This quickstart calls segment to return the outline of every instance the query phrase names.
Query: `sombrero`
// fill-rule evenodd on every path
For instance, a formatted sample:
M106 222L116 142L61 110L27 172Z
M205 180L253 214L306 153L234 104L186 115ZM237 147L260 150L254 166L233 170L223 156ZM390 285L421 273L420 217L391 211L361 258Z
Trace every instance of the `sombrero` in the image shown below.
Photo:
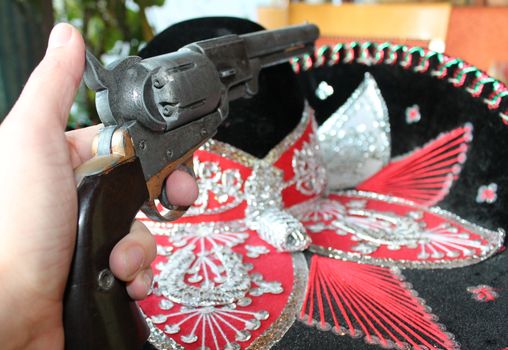
M252 99L232 103L228 120L214 139L194 154L195 168L201 195L185 216L173 223L156 223L142 217L157 238L159 254L154 264L156 275L151 295L139 304L152 328L151 341L155 348L230 349L250 348L313 349L373 349L377 347L403 349L496 349L508 346L505 317L508 312L506 254L502 253L508 217L504 213L506 176L503 171L506 157L503 145L507 132L508 91L504 85L458 59L421 48L384 43L353 42L318 48L314 54L293 63L293 72L287 64L264 71L260 81L260 94ZM255 23L235 18L204 18L179 23L162 32L139 53L144 57L170 52L189 42L230 33L243 33L262 29Z

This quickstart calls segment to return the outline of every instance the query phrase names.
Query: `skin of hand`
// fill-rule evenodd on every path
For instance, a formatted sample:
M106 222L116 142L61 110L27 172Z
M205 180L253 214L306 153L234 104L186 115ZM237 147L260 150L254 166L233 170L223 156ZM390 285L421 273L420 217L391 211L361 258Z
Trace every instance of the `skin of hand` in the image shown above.
M0 315L0 342L2 349L64 349L64 336L62 322L62 301L75 242L77 222L77 198L74 169L92 156L91 143L98 130L98 126L70 132L64 132L69 112L83 73L84 65L84 43L79 31L67 24L58 24L52 31L45 56L29 79L19 99L0 127L0 157L2 169L0 173ZM133 299L145 298L152 279L150 264L156 256L155 240L141 223L135 222L129 234L115 246L110 257L110 268L117 278L127 282L127 291ZM167 178L167 194L169 202L175 205L190 205L197 198L197 185L192 176L183 171L176 171Z

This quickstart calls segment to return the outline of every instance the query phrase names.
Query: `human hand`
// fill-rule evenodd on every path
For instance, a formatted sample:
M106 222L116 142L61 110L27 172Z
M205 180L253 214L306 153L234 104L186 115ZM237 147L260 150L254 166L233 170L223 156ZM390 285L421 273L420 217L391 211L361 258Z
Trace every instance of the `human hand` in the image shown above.
M0 343L3 349L63 349L64 340L62 321L62 301L75 243L77 215L77 198L74 169L91 157L91 143L99 128L93 127L68 133L64 132L69 111L83 74L85 51L82 37L76 29L66 24L59 24L52 31L45 57L32 74L16 104L0 127L0 160L2 164L0 175L0 299ZM150 265L156 254L155 241L144 226L136 222L128 235L115 246L110 257L110 268L117 278L127 282L127 290L132 298L139 299L146 296L152 277ZM197 186L194 179L184 171L176 171L167 178L167 193L169 202L175 205L189 205L197 198Z

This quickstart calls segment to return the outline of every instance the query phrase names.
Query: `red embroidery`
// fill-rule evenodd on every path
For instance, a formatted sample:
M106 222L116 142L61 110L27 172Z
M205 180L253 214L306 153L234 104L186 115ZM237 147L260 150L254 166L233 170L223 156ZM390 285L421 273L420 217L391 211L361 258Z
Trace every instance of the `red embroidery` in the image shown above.
M420 121L421 120L421 116L420 112L419 107L418 105L414 105L412 106L407 108L405 113L406 117L406 122L409 124L416 123Z
M457 345L443 327L437 323L434 315L429 314L423 302L415 296L401 279L401 275L387 268L373 266L313 256L310 268L309 281L300 316L302 321L321 330L330 330L337 335L349 335L356 338L361 336L369 344L377 344L385 348L396 348L401 349L410 348L419 349L423 347L431 349L437 348L458 349Z
M305 286L306 263L302 255L279 253L248 226L246 218L248 207L256 204L249 201L249 180L251 188L258 181L268 186L266 191L279 193L282 211L282 197L287 195L295 199L304 201L318 196L324 188L324 179L316 178L317 157L312 157L315 153L317 143L310 137L314 136L313 119L309 117L302 121L294 133L290 134L280 147L275 149L262 161L218 142L211 142L207 147L196 152L194 156L196 173L200 187L200 197L186 215L173 223L157 223L140 216L156 236L158 247L158 256L153 266L155 272L153 293L139 304L152 326L152 336L156 335L157 341L167 341L169 337L191 349L237 349L250 346L257 347L256 342L269 346L278 340L290 326L298 310ZM256 177L254 169L261 161L268 168L274 162L287 168L286 178L274 179L272 184Z
M156 275L154 291L147 299L138 303L156 327L190 349L201 349L207 346L212 349L223 349L238 344L246 347L266 331L276 321L288 302L292 290L293 266L290 254L278 254L255 234L245 229L236 232L226 228L224 232L208 233L205 227L189 226L182 237L175 235L170 240L163 236L157 236L158 245L171 252L168 257L158 256L153 265ZM188 288L201 288L203 299L196 300L200 305L188 306L177 303L174 298L167 298L165 290L161 285L161 278L166 279L175 267L169 265L178 254L186 251L194 256L193 264L185 272L180 283ZM202 301L211 295L214 290L232 284L230 288L241 288L231 283L243 279L249 284L248 291L243 299L205 306ZM250 276L232 275L239 272L239 265L227 266L227 260L235 256L240 256L241 272ZM174 283L165 282L166 287L176 287ZM169 232L169 225L164 231ZM273 266L280 267L273 270ZM179 292L175 289L173 293Z
M489 189L485 189L482 193L482 199L483 199L490 202L494 200L496 198L496 194L493 190Z
M494 203L497 199L497 184L493 183L490 184L485 186L481 186L478 190L478 195L477 193L476 201L479 203L490 203L488 204Z
M246 210L251 204L247 197L247 181L256 181L254 167L260 160L215 142L206 150L196 151L198 181L205 189L197 203L186 216L172 224L148 223L156 234L160 252L155 268L158 273L153 295L139 304L163 337L170 337L193 348L208 347L214 349L242 347L252 345L264 336L276 342L284 333L270 334L283 319L287 328L293 319L286 313L291 304L293 316L298 304L290 298L304 299L301 316L308 322L317 319L316 327L356 337L363 336L367 342L388 347L440 348L455 349L451 335L444 332L395 272L387 268L358 263L436 267L466 265L485 258L499 248L502 235L496 232L487 231L461 221L456 217L398 198L354 191L320 198L324 186L311 117L262 160L266 166L274 165L282 172L280 183L276 182L266 190L280 192L285 208L300 219L314 239L313 252L318 246L350 262L313 256L307 296L303 298L303 286L297 288L299 274L292 255L277 252L245 225ZM417 184L405 193L432 193L423 199L425 203L440 197L430 190L417 191L437 181L423 181L424 175L433 180L457 174L466 152L471 130L467 125L447 134L404 159L392 163L401 182ZM393 189L386 174L381 190Z
M472 138L472 127L469 123L442 135L422 148L411 153L399 159L394 160L380 171L359 185L357 189L396 196L402 198L406 198L424 206L430 206L434 205L445 197L461 169L461 164L465 162L468 145Z
M482 260L493 254L501 247L503 239L502 233L484 229L467 222L452 214L437 208L427 208L399 198L364 192L348 191L331 194L326 198L308 202L290 208L290 212L304 224L312 240L311 251L327 256L385 266L428 267L442 267L465 266Z
M484 302L495 301L499 296L497 289L487 285L477 285L479 286L469 287L468 286L467 291L471 293L473 299L480 302Z

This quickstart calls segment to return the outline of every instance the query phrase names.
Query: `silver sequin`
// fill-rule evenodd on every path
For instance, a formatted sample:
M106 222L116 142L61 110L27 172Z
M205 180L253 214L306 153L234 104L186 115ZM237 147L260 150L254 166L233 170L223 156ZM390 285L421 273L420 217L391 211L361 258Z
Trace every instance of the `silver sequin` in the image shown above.
M246 295L251 285L251 281L248 275L248 271L244 267L242 263L242 257L238 254L234 253L230 248L223 246L219 246L212 251L206 252L196 255L193 251L193 247L189 246L175 252L170 259L165 265L158 277L159 292L171 301L187 306L195 307L223 305L235 302ZM207 259L208 262L215 258L218 264L225 269L223 277L219 269L215 269L218 276L224 279L213 281L206 279L200 286L191 285L186 282L186 276L199 273L192 267L201 265L201 259Z
M336 207L333 211L328 208L327 215L336 215L336 219L325 229L331 229L338 234L351 234L358 243L351 251L345 251L324 246L311 245L309 250L317 254L338 259L383 266L394 266L410 268L444 268L461 267L476 263L489 257L500 249L504 240L505 234L503 230L492 231L478 226L438 207L424 208L410 201L403 199L380 194L350 190L352 191L336 192L340 196L377 200L392 204L407 205L439 216L449 221L430 228L422 221L423 217L419 211L411 211L405 216L401 216L394 213L373 211L360 208L356 202L353 208L346 208L336 200ZM410 260L376 257L369 255L381 247L385 247L391 250L397 250L403 247L419 250L418 260ZM310 213L316 206L316 201L310 201L291 208L291 212L300 218L314 218L317 214ZM467 232L459 231L455 224L459 225L481 237L486 243L473 240ZM474 247L481 249L478 253L470 248ZM453 258L453 261L444 257Z
M390 128L387 108L380 91L374 79L370 74L366 73L363 81L348 100L319 127L318 134L321 150L328 177L328 185L330 189L341 189L350 188L355 186L377 172L387 164L390 158Z
M277 209L266 209L257 219L257 231L260 237L267 242L275 247L279 251L292 252L305 250L311 244L311 240L307 233L302 223L286 211Z
M247 202L246 215L246 222L250 229L256 230L262 239L273 246L279 251L284 251L291 252L305 250L310 244L310 240L303 225L295 218L290 214L283 210L283 202L281 192L284 186L281 170L261 160L254 165L252 173L245 183L244 191ZM311 183L311 186L316 186L313 181L307 181Z

